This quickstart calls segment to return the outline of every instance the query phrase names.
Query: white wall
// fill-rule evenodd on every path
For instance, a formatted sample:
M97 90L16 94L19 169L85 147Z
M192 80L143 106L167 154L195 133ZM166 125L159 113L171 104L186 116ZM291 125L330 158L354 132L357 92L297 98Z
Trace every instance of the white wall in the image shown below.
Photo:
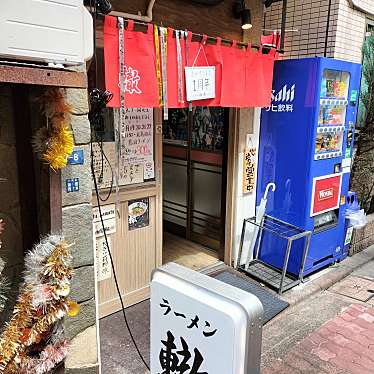
M340 0L338 18L336 29L336 36L334 52L334 58L360 63L362 62L362 48L365 36L366 28L366 14L351 7L349 0ZM371 0L373 10L374 12L374 0Z
M240 242L243 220L255 216L256 198L256 186L255 187L255 191L252 193L243 194L242 190L243 176L243 165L244 147L240 147L238 150L237 164L237 174L236 178L237 182L236 193L236 202L235 223L234 252L235 265L236 265ZM250 146L252 147L256 147L257 151L256 160L256 177L257 177L258 155L259 136L260 126L260 119L261 109L257 107L254 111L253 127L253 131L252 133L248 133L248 125L241 124L239 131L239 137L246 140L247 134L249 134L251 139ZM250 230L248 229L243 248L248 247L249 243ZM253 118L248 118L249 122ZM256 180L256 184L257 186L257 179Z

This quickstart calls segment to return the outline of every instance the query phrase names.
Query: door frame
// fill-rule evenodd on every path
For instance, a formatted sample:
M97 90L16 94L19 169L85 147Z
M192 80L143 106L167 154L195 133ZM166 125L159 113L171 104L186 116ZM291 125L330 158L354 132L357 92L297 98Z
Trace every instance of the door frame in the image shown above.
M240 113L238 108L228 108L228 122L226 160L226 203L225 205L226 211L224 219L224 229L225 235L224 244L218 252L219 259L222 259L225 264L232 266L233 262L233 248L235 241L235 222L236 196L238 148L238 129L240 118ZM157 108L155 111L155 116L158 120L156 126L161 125L161 135L156 146L159 151L156 154L157 163L162 165L155 170L160 170L160 176L157 180L157 183L160 183L160 187L158 210L157 215L161 221L161 229L162 231L162 203L163 199L162 192L162 168L163 152L162 129L162 109ZM159 246L163 249L163 236L161 231L161 235L159 234L157 239L160 241ZM162 250L157 252L160 253L162 257Z
M235 221L236 201L237 183L238 153L239 141L238 136L239 132L240 110L237 108L230 108L229 117L227 161L226 180L227 178L226 193L226 206L225 229L225 241L223 257L225 264L229 266L233 266L233 251L235 243Z

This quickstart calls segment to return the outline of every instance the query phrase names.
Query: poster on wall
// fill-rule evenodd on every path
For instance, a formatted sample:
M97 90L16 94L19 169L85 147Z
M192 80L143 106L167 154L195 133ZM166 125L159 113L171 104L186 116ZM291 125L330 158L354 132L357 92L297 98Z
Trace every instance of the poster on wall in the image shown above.
M153 163L154 157L154 143L153 108L127 108L125 115L125 121L121 124L120 135L120 179L123 184L130 184L141 183L145 180L154 178L154 173L145 173L145 163ZM128 176L132 173L136 173L132 179ZM150 166L148 164L147 169L149 170ZM132 167L133 170L128 170Z
M149 226L149 198L142 198L144 199L130 200L128 203L128 225L129 231Z
M108 235L112 234L116 232L116 211L115 204L110 204L108 205L103 205L101 208L101 212L103 219L106 234ZM97 238L103 236L104 236L104 232L98 208L93 208L93 215L94 233Z
M121 185L126 185L142 183L144 180L144 168L143 164L124 164L120 169L120 174L119 176Z
M126 161L133 164L142 163L149 160L153 160L153 108L127 108L125 115L125 122L121 124L121 157Z
M256 148L246 148L244 152L243 161L243 193L254 193L255 183L256 170L255 166L256 166L255 160L256 152Z
M115 165L115 142L106 142L102 143L102 149L106 157L102 157L101 149L99 144L95 142L93 145L93 149L92 156L95 175L98 186L99 189L108 188L115 183L114 171ZM92 187L94 190L94 182L92 179Z
M97 270L97 278L99 282L108 279L112 278L112 270L109 252L111 249L111 241L108 236L108 241L109 249L104 237L96 238L96 248Z

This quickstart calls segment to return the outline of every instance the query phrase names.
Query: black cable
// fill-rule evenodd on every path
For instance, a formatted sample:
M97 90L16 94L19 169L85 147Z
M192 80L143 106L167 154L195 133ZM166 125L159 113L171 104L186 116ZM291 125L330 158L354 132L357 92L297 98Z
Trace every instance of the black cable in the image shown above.
M91 160L91 169L93 176L95 191L100 218L104 234L105 241L108 251L111 263L112 270L113 272L113 276L117 292L119 296L122 311L126 326L130 335L131 339L138 354L146 368L149 370L151 369L145 360L140 350L132 333L127 317L125 308L118 281L116 271L107 236L104 222L101 209L101 205L99 197L99 193L97 183L94 167L93 158ZM93 151L93 142L91 136L91 155Z
M112 166L108 158L107 157L105 152L103 148L103 143L102 140L99 144L100 152L102 156L102 169L100 175L100 176L103 175L104 171L104 159L105 159L110 169L111 173L111 181L110 185L109 190L106 197L104 199L99 192L99 197L102 203L103 202L107 202L110 197L112 193L114 184L114 174Z
M328 41L329 36L329 32L331 13L332 0L329 0L328 9L327 21L326 28L325 40L324 53L324 57L327 57Z
M145 367L150 370L149 366L142 355L134 337L127 318L126 311L120 289L112 255L109 244L101 209L101 201L104 202L108 200L111 195L113 187L113 169L104 151L102 142L103 138L103 134L105 130L103 121L102 112L108 102L112 99L113 95L110 91L102 91L98 89L94 89L90 94L90 99L91 105L89 117L91 128L91 137L90 141L91 155L91 171L94 183L95 192L100 219L104 235L106 245L108 250L116 288L118 294L125 323L131 339L138 354ZM102 158L102 173L103 171L103 158L105 158L111 170L112 176L111 185L108 194L105 199L101 198L99 191L94 167L93 146L93 133L96 137L101 139L99 146ZM94 8L92 8L92 0L90 0L90 8L94 10L94 14L92 14L94 21L94 57L95 79L95 86L97 86L98 78L97 56L96 49L96 32L97 4L95 0L94 1ZM101 135L98 137L98 133Z
M104 237L110 258L113 275L118 295L120 299L123 314L126 326L129 332L130 336L139 356L149 371L149 367L141 353L134 338L128 322L124 305L118 282L113 260L108 241L105 229L104 221L102 215L101 208L100 195L95 172L93 152L93 145L94 141L93 137L98 138L102 137L104 131L102 110L104 110L108 102L112 99L113 95L110 91L103 91L95 88L90 94L90 102L91 106L89 116L91 127L91 139L90 143L91 147L91 170L94 182L95 191L99 213L102 226L104 233ZM107 199L109 198L110 194L108 194ZM102 153L104 151L100 148ZM105 153L104 154L107 160Z

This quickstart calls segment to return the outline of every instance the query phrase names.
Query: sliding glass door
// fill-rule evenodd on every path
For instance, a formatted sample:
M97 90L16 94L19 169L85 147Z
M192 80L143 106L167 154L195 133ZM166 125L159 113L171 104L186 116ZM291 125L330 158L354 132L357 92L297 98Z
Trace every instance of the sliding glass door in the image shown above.
M226 171L227 134L228 124L228 110L221 108L197 107L190 111L186 109L175 109L169 111L169 120L163 123L163 187L164 199L163 206L164 226L165 230L199 243L217 251L223 247L224 237L224 231Z

